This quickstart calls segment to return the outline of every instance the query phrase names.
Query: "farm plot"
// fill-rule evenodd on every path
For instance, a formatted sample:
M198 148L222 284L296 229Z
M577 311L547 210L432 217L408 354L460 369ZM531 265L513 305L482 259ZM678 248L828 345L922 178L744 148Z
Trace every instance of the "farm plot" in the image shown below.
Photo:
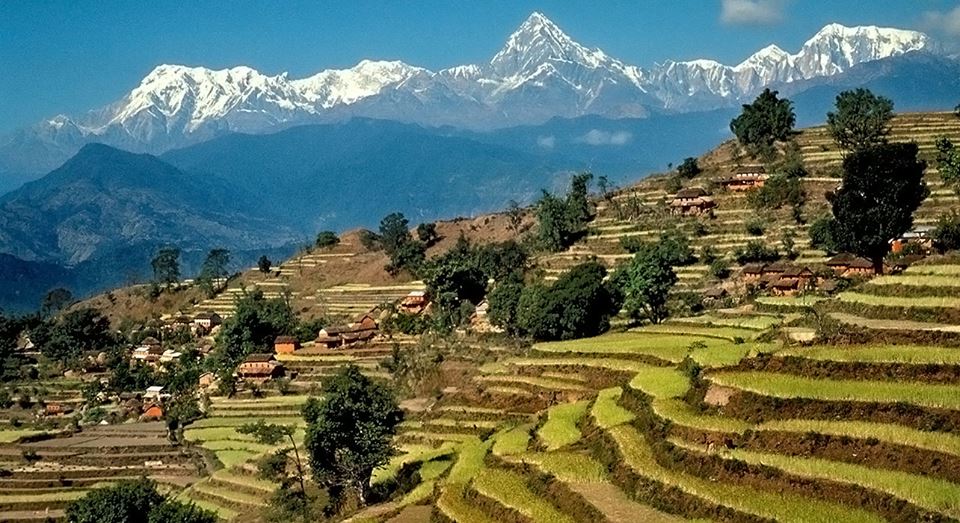
M736 449L724 449L713 452L725 458L738 460L750 464L769 466L797 476L826 480L862 486L892 495L925 509L953 518L960 518L960 485L939 479L891 470L880 469L817 458L798 457ZM670 440L676 445L700 452L708 452L696 445L677 440Z
M832 346L798 347L784 349L777 351L777 356L790 356L822 361L879 363L897 363L923 365L927 364L936 365L960 365L960 349L954 348L934 346L906 345L868 345L864 346L842 347Z
M678 363L692 351L691 347L696 343L703 343L708 347L729 345L724 341L713 338L671 334L649 334L642 332L623 333L609 334L588 339L536 344L534 350L547 353L571 353L615 355L642 355L660 359L674 363Z
M836 380L814 379L784 374L764 372L718 372L707 375L707 379L720 385L768 396L783 398L804 398L817 400L875 402L892 403L903 402L925 407L953 409L960 409L960 397L957 386L902 382L885 382L861 380Z
M887 307L920 308L955 308L960 307L960 297L934 296L884 296L854 292L843 292L837 298L842 302Z
M783 521L820 523L832 521L859 522L881 522L882 518L869 512L828 502L809 499L795 494L762 490L727 483L711 481L665 468L657 462L649 446L640 433L631 425L621 425L608 431L616 443L626 463L636 474L676 488L714 505L725 506L737 511L765 518Z
M544 442L548 450L555 450L576 443L581 438L581 433L577 425L586 412L589 401L579 401L579 402L557 405L547 410L547 420L538 432L539 439Z

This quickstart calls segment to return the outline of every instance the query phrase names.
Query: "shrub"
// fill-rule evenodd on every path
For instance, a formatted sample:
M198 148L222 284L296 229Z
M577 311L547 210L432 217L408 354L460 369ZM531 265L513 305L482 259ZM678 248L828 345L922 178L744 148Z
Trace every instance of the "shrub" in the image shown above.
M765 231L766 225L765 221L759 218L753 218L746 223L745 228L748 234L755 236L762 236Z
M716 279L726 279L730 274L730 269L729 262L722 258L718 258L709 264L709 274Z
M678 167L677 170L678 175L687 179L691 179L698 175L702 171L698 164L697 158L687 157L683 161Z
M742 248L738 248L735 252L735 259L740 264L759 262L770 262L778 260L781 256L778 250L774 248L766 246L762 240L751 240Z
M340 243L340 238L332 231L326 230L328 231L322 231L318 233L315 242L316 247L321 248L331 247L336 245Z
M951 250L955 250L960 249L960 212L953 210L948 214L944 214L939 217L937 225L932 234L934 247L941 253Z

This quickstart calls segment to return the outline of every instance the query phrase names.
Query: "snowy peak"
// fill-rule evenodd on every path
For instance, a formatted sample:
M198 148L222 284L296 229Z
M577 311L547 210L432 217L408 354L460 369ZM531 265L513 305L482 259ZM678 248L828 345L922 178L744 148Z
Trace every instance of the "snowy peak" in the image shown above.
M569 62L595 68L612 61L600 50L587 48L574 41L542 13L534 11L508 39L505 45L491 60L490 64L494 71L503 76L531 75L543 64L552 61Z
M307 78L290 82L293 87L308 102L321 108L329 108L340 104L349 105L365 98L379 94L386 87L400 83L419 74L432 74L427 70L409 65L400 61L379 61L363 60L350 69L338 70L326 70Z
M935 50L935 45L928 36L920 32L873 26L848 27L838 24L828 24L803 45L795 59L805 78L835 74L857 64L886 58L920 50Z

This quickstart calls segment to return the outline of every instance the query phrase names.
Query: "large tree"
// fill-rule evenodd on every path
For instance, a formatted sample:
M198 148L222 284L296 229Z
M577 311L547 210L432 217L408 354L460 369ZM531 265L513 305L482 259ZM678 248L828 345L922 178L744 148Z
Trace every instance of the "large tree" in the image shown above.
M202 265L198 278L200 285L206 288L208 292L213 292L216 287L229 275L228 268L230 261L231 255L229 250L224 248L214 248L209 251Z
M667 301L670 291L678 279L668 257L658 245L647 245L636 253L630 263L616 275L615 280L619 284L624 300L624 307L633 319L647 319L652 323L659 323L668 316Z
M327 489L335 499L343 500L343 494L354 493L361 504L366 502L372 472L387 462L395 450L393 440L397 426L404 418L392 391L386 386L363 375L356 366L351 365L346 367L324 384L322 400L312 400L303 408L307 424L305 446L309 455L311 469L316 482Z
M795 123L795 117L791 100L778 98L778 92L767 88L750 104L743 105L742 113L731 122L730 127L740 143L754 152L765 154L771 153L773 144L778 141L785 141L789 138Z
M163 284L170 285L178 282L180 278L180 267L179 260L181 252L179 248L173 247L161 247L155 254L151 262L154 275L154 282L158 284Z
M213 512L201 509L191 504L184 504L164 497L158 490L155 482L145 478L137 480L123 480L112 486L94 490L69 505L66 512L66 518L69 523L216 523L218 518Z
M885 143L890 130L889 123L893 115L893 103L890 99L873 94L869 89L859 88L854 90L843 91L836 98L836 110L827 113L827 129L840 148L850 151L854 151Z
M936 160L938 172L945 185L953 189L955 193L960 194L960 152L950 139L945 137L938 137L935 144L937 151Z
M511 330L542 340L569 339L598 335L609 328L609 320L619 308L618 294L605 282L606 269L596 261L589 261L574 267L563 275L551 286L534 284L524 288L516 304L514 315L515 327ZM505 321L510 316L513 297L505 297L503 305L508 309L496 314ZM509 329L509 324L503 324Z
M56 314L68 306L73 300L73 295L67 288L59 287L49 291L45 296L42 303L41 309L44 314Z
M883 259L889 250L889 242L910 229L913 224L913 213L928 195L929 190L923 180L926 163L918 158L918 146L914 143L894 143L877 145L857 150L845 158L843 163L844 175L840 189L828 196L835 220L830 232L839 249L849 251L871 259L879 273L883 268Z
M224 322L216 339L217 349L215 353L216 359L220 364L221 370L231 370L247 355L257 352L271 351L275 337L282 334L293 334L297 325L297 319L288 302L281 298L267 299L259 289L239 298L236 303L234 314Z

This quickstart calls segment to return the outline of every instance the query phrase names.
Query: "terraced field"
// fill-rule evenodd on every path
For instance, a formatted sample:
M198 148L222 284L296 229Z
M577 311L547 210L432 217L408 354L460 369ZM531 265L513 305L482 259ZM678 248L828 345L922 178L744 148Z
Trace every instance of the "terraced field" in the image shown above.
M406 423L399 439L405 446L402 462L454 461L452 467L427 467L429 487L416 488L418 503L451 520L469 522L516 521L677 521L695 519L738 521L871 521L957 518L960 502L960 441L954 431L960 426L960 349L919 345L781 347L754 341L765 325L776 326L766 314L742 312L738 328L711 319L675 321L665 325L570 342L538 344L528 357L508 356L481 367L481 376L456 394L447 395ZM402 511L400 495L381 513L370 509L361 515L383 522ZM702 362L702 372L693 376L682 362L689 358ZM507 396L491 389L510 383L524 393ZM431 422L454 417L467 423Z
M5 472L0 478L0 521L24 522L62 521L66 505L90 491L123 479L135 479L144 475L157 481L167 490L178 490L197 481L203 472L203 462L199 455L191 449L174 446L168 441L166 427L160 422L87 427L81 433L29 442L6 442L0 445L0 467Z

